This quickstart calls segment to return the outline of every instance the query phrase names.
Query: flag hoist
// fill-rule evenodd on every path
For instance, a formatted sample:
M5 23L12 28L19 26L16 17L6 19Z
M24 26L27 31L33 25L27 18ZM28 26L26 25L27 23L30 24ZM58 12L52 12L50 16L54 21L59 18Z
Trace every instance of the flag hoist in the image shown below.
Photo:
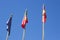
M47 16L46 15L45 5L43 3L42 15L42 40L44 40L44 25L46 21Z
M10 35L11 27L12 19L12 15L11 15L7 22L7 33L6 40L8 40L8 39Z
M22 26L23 30L22 40L25 40L25 35L26 29L25 25L26 27L26 23L28 23L27 13L27 9L26 8L24 15L21 26Z

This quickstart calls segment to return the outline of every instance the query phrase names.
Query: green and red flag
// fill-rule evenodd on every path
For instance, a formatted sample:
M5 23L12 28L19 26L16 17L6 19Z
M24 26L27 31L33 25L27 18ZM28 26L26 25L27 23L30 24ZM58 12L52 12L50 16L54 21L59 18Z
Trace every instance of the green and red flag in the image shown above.
M46 17L47 19L46 12L44 4L43 6L42 17L42 22L45 23L46 21Z
M22 25L21 23L22 28L25 28L26 24L27 22L28 24L27 12L27 10L26 10L22 21Z

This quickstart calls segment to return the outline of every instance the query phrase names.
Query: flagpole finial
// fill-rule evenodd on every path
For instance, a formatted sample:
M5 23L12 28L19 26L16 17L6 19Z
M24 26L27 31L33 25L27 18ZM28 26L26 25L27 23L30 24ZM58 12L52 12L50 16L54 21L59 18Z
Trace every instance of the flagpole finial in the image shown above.
M13 17L13 13L11 13L10 17Z
M43 9L45 9L45 5L43 3Z
M25 11L27 12L27 7Z
M27 12L27 7L26 10Z
M27 7L25 10L25 15L27 15Z

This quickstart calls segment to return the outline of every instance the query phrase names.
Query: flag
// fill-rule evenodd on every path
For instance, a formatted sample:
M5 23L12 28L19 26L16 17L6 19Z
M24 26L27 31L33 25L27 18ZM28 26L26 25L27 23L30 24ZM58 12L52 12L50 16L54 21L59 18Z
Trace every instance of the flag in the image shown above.
M12 15L11 15L7 22L7 30L9 34L7 35L10 35L11 25L12 19Z
M46 21L47 15L46 17L46 12L44 4L43 3L43 7L42 16L42 22L45 23Z
M27 22L28 24L27 12L27 10L25 10L25 13L22 21L22 25L21 23L22 28L25 28L26 24Z

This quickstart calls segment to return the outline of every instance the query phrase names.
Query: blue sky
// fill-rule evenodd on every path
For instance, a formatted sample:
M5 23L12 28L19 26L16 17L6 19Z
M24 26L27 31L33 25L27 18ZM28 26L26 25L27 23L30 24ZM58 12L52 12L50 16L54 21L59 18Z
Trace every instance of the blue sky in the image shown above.
M44 1L42 0L0 0L0 40L5 40L6 38L7 31L6 30L6 26L7 28L6 22L10 16L12 12L13 14L13 18L11 28L11 33L9 37L9 40L22 40L22 36L23 30L21 26L21 24L24 14L26 7L28 11L28 24L26 26L26 31L25 40L42 40L42 20L41 22L42 18L42 7L43 3L45 4L47 17L47 20L45 24L45 40L60 40L60 0L44 0L45 1L43 2Z

